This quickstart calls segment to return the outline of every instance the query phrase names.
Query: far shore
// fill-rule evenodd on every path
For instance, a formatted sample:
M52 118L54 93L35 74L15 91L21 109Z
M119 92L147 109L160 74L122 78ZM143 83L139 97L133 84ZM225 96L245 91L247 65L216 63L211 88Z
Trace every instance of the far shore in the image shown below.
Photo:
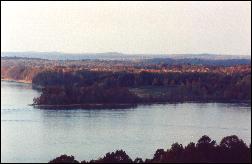
M31 104L29 105L39 109L74 109L78 108L83 109L107 109L105 108L112 109L120 109L133 108L137 107L137 104L119 104L115 103L105 104L94 104L88 103L90 104L73 104L57 105L41 105Z
M1 81L14 82L19 83L32 84L32 81L24 80L18 80L5 78L1 78Z
M235 100L233 101L179 101L161 102L147 102L135 103L129 104L131 103L126 104L114 103L107 103L109 104L103 103L96 103L78 104L65 104L51 105L43 104L39 105L35 104L30 104L28 105L35 107L33 108L44 109L60 110L63 109L78 109L76 108L83 109L124 109L135 108L139 105L147 105L164 104L162 105L169 104L190 103L244 103L249 104L252 102L249 100L239 101L235 101Z
M119 103L107 103L109 104L103 103L97 103L77 104L60 104L56 105L40 104L29 104L29 105L39 109L56 109L54 110L61 109L74 109L78 108L83 109L118 109L135 108L139 105L144 105L163 104L168 104L187 103L246 103L251 104L251 100L172 100L168 101L153 100L155 101L147 100L149 101L144 101L136 103L121 104ZM1 78L1 81L11 82L27 84L32 84L32 81L24 80L18 80L6 78Z

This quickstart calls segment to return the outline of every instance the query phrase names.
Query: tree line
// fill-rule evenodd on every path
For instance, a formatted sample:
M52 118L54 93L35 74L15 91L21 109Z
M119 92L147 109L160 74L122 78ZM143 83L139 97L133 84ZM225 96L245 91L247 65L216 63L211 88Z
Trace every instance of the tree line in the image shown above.
M216 141L205 135L200 138L196 144L192 142L185 146L181 145L183 144L175 143L173 144L170 149L165 150L163 149L157 149L152 159L148 159L142 160L144 159L138 157L134 159L134 160L127 155L125 151L121 150L116 151L111 153L107 153L105 156L95 160L86 161L84 160L80 162L76 160L73 156L62 155L50 161L49 163L251 163L251 143L249 148L244 141L240 139L235 135L227 136L223 138L219 144L216 143Z
M40 104L85 103L127 103L150 102L189 101L213 100L218 101L243 100L251 100L251 73L245 73L225 74L221 73L198 73L200 72L192 73L159 73L143 72L139 73L119 72L94 72L90 71L62 72L45 71L38 74L32 80L34 86L41 86L44 88L40 97L34 100L34 103ZM136 93L130 92L129 89L135 87L147 87L145 86L154 87L164 87L164 93L160 96L139 97Z

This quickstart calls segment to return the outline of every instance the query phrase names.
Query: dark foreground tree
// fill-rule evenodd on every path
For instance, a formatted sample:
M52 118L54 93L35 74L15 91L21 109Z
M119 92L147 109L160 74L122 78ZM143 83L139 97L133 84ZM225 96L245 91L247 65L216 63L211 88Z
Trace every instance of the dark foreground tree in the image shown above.
M61 156L56 158L49 162L50 163L80 163L78 161L74 159L74 156L61 155Z
M203 163L201 162L208 163L251 163L251 144L249 148L241 139L234 135L225 137L221 141L219 145L213 140L209 136L204 135L198 140L197 144L193 143L189 143L186 147L178 143L174 143L171 148L166 151L163 149L158 149L154 155L153 159L146 159L144 162L141 158L137 158L133 161L123 150L117 150L116 152L108 153L102 158L96 160L92 160L88 162L82 160L82 163ZM73 156L68 156L64 155L49 162L53 163L76 163Z
M90 162L99 163L131 163L133 162L131 158L127 155L125 151L121 150L117 150L116 152L108 153L102 158L101 158L97 160L93 160Z

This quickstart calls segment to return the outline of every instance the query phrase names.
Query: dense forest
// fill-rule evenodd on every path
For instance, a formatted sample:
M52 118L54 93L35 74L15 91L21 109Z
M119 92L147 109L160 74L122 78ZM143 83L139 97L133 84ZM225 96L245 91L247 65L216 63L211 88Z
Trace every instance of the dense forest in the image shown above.
M34 99L34 105L46 105L95 104L137 104L141 103L166 102L199 101L223 101L227 102L240 101L251 101L251 64L238 64L234 63L230 66L217 66L194 64L168 64L159 59L152 59L144 64L140 61L88 60L51 60L28 58L9 58L2 58L1 63L1 79L12 80L32 83L34 88L40 88L42 92L40 97ZM156 60L158 62L151 62Z
M80 162L83 163L251 163L251 144L249 147L240 139L236 135L228 136L224 137L218 145L216 141L205 135L200 138L196 144L192 142L185 146L181 145L183 144L175 143L173 144L170 149L165 150L163 149L157 149L152 159L148 159L144 160L141 158L132 159L127 155L125 151L121 150L116 151L111 153L107 153L105 156L100 158L96 160L84 161L86 160ZM61 156L54 159L48 163L81 163L75 159L74 156L61 155Z
M159 73L143 72L139 73L119 72L93 72L89 71L63 72L51 72L42 72L33 78L33 86L43 86L41 97L34 99L34 104L45 104L49 105L66 104L105 103L134 103L157 102L191 101L242 101L251 99L251 73L236 73L232 74L210 73Z

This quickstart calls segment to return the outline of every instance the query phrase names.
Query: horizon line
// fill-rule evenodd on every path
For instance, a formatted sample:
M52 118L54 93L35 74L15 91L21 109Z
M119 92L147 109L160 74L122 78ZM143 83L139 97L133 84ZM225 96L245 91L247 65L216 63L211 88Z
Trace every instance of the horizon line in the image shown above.
M251 58L251 55L247 54L234 54L216 53L207 52L195 53L127 53L115 51L111 51L97 52L71 52L53 51L1 51L1 55L3 53L52 53L69 54L79 54L77 55L86 54L105 54L112 53L116 54L133 55L188 55L186 54L195 55L218 55L235 56L250 56Z

